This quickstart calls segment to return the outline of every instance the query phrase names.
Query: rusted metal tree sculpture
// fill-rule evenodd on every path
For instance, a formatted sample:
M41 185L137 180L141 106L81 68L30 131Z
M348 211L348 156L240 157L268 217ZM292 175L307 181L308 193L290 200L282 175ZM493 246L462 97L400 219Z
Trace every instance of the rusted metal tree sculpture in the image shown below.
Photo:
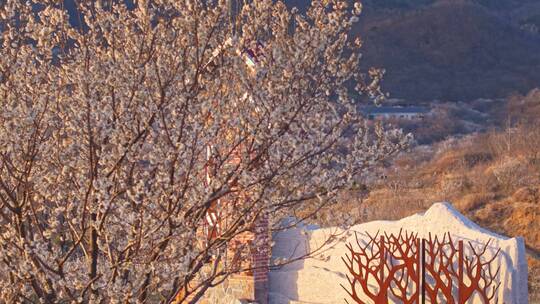
M350 290L342 286L356 303L366 303L360 296L358 289L368 298L376 303L388 303L389 296L404 303L413 303L418 300L419 294L420 271L419 266L419 240L415 234L403 234L401 230L398 235L388 234L379 237L379 232L374 236L367 234L369 239L367 243L363 245L356 233L356 240L359 250L355 250L351 244L346 245L349 251L343 260L349 271L347 278L351 286Z
M411 304L417 302L420 294L420 241L415 233L404 233L400 230L399 234L396 236L392 234L389 235L385 233L387 250L389 257L391 273L393 272L393 276L390 290L395 300L405 304Z
M463 304L470 300L479 299L484 303L498 303L496 296L500 284L499 280L500 266L495 267L493 264L500 252L500 248L488 258L487 250L491 241L484 244L480 250L470 242L465 250L463 240L455 242L449 233L445 233L442 237L429 235L428 239L419 239L416 234L400 231L397 235L385 233L379 237L379 231L374 237L367 233L367 240L363 241L355 233L357 248L353 248L353 244L346 244L349 252L342 258L349 272L347 276L350 288L343 287L355 303L363 304L367 300L376 304L386 304L390 301L409 304L418 303L438 303Z
M457 257L457 250L453 243L449 234L444 234L442 239L438 236L433 237L430 232L428 239L422 240L424 249L423 267L424 271L423 282L423 298L427 293L427 297L431 302L438 301L442 301L449 304L454 304L453 289L455 286L453 281L453 277L457 277L457 272L453 264ZM431 278L434 284L425 284Z
M486 258L486 252L491 240L485 244L481 250L477 251L471 242L468 242L470 253L470 257L464 258L463 242L459 241L459 246L460 258L458 275L460 284L459 289L459 304L464 304L476 294L481 299L483 303L498 303L496 295L501 283L497 280L499 276L500 268L499 264L494 271L492 263L497 257L500 252L500 247L497 251L491 258ZM464 283L468 280L469 284Z
M346 245L350 253L341 259L345 262L351 276L347 275L347 278L351 286L350 290L342 286L356 303L364 304L365 302L359 297L358 288L362 289L363 294L376 303L388 303L387 294L387 286L389 286L389 280L387 276L386 284L384 277L385 258L384 247L384 240L377 241L378 233L374 236L367 234L369 239L367 243L363 247L357 235L355 232L356 241L358 248L357 252L350 243ZM369 289L369 282L377 284L376 288Z

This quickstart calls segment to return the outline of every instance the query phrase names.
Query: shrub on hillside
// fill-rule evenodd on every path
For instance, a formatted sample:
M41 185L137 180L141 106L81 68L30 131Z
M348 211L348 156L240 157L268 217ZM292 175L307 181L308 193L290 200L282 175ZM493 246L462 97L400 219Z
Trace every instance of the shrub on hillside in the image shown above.
M494 201L496 197L493 193L487 193L475 193L467 194L460 198L455 201L455 206L462 212L468 212L476 209L481 207L490 202Z
M520 202L533 203L540 204L540 187L523 187L519 189L512 195L512 200L516 202Z
M456 174L449 175L443 177L440 182L439 189L441 194L444 195L444 199L449 199L453 197L458 196L465 192L470 186L470 182L467 177L462 175Z
M493 159L493 155L491 153L483 151L468 151L463 154L462 159L464 167L471 168L475 166L480 164L489 162Z
M511 193L516 189L523 186L527 185L529 181L532 177L530 172L529 172L527 164L524 159L518 158L507 157L497 162L492 166L488 168L488 174L492 174L495 178L502 190L507 193Z

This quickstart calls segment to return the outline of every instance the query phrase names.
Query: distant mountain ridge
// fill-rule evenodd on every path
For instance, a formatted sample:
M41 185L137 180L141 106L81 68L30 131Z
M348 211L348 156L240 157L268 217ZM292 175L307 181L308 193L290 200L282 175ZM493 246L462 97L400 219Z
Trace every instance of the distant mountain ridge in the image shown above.
M412 101L438 99L443 100L466 101L478 98L504 98L514 92L525 93L531 89L540 86L540 34L533 31L540 26L540 1L536 0L363 0L365 10L355 31L364 39L364 60L361 65L365 68L371 66L384 67L387 71L382 88L392 96ZM286 3L304 8L309 0L293 0Z

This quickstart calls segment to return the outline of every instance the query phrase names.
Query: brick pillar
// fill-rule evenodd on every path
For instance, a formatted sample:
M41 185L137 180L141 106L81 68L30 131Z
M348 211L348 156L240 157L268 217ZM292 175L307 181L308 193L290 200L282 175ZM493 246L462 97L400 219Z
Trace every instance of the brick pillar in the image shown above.
M244 300L250 302L255 302L259 304L268 304L268 283L269 263L271 251L270 248L270 239L269 220L268 215L264 214L258 216L252 227L248 231L238 234L231 240L227 246L227 253L224 263L231 263L227 266L239 269L252 269L252 270L232 275L221 284L208 290L203 297L198 303L204 304L209 303L228 303L234 299ZM241 205L249 202L249 193L242 193L237 196L222 198L220 201L221 206L228 204L237 204ZM227 214L220 214L219 219L220 227L228 227ZM236 154L229 163L233 164L237 164L242 161L240 152ZM216 205L216 214L219 214L220 207ZM215 234L220 235L217 229ZM249 258L245 259L247 253Z
M268 304L268 280L270 252L270 239L268 218L265 216L258 218L254 225L252 232L240 234L234 238L234 245L229 248L229 256L233 257L238 248L246 248L245 245L249 246L249 251L250 255L248 260L237 261L242 268L250 268L253 270L233 275L227 280L227 295L232 295L234 298L251 302L253 301L259 304Z
M268 216L264 215L257 220L255 224L255 233L252 251L252 263L254 268L253 273L253 278L255 290L254 300L260 304L268 304L268 282L270 251L270 238Z
M242 233L233 238L227 250L227 263L233 263L244 269L249 268L253 270L232 275L220 285L209 289L198 303L201 304L207 304L230 303L234 299L261 304L268 304L268 281L270 253L270 238L268 217L262 216L257 219L251 231ZM249 258L244 260L245 252L249 252ZM244 253L243 258L240 252Z

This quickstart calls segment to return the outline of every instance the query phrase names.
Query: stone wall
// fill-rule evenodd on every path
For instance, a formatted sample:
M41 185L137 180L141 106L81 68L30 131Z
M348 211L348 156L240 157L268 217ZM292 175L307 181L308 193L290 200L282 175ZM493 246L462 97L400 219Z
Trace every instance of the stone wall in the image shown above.
M235 275L226 280L221 284L209 290L203 299L198 302L201 304L229 304L235 303L236 300L253 300L255 297L255 290L254 281L251 276L239 275Z

